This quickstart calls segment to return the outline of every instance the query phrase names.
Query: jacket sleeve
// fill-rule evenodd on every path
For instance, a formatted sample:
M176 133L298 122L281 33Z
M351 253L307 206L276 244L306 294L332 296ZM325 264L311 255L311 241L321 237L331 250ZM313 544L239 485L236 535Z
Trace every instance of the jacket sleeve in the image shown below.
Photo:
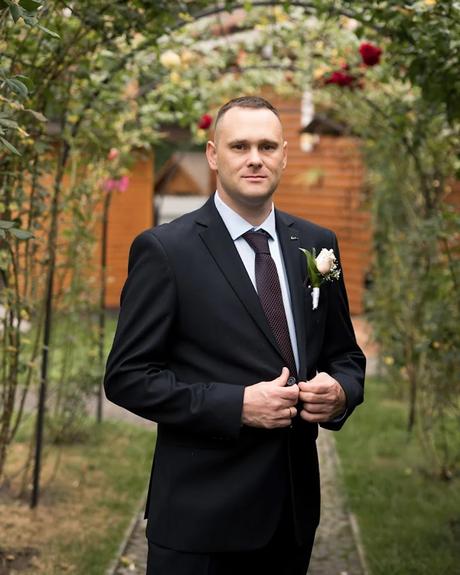
M244 387L222 382L189 383L178 380L168 364L168 353L174 333L175 318L177 311L177 294L174 275L165 250L153 231L148 230L137 237L132 244L129 258L128 277L122 291L120 313L114 341L107 363L104 384L106 395L109 400L142 417L161 423L172 425L214 438L231 439L239 436Z
M319 371L326 372L339 382L345 392L347 403L346 411L344 415L332 421L320 424L326 429L339 430L353 411L363 400L366 359L356 340L350 316L349 306L342 271L339 280L330 282L328 286L328 306L323 347L317 365ZM332 246L340 266L340 254L336 236L333 233Z

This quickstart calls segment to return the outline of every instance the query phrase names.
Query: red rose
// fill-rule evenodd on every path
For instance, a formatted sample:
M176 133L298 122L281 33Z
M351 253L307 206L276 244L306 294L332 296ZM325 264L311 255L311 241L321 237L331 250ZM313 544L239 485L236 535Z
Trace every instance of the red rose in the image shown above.
M382 49L370 43L362 42L359 49L363 62L368 66L373 66L379 63L382 52Z
M198 127L201 129L206 130L211 126L213 120L212 116L208 114L203 114L198 123Z
M356 79L353 75L347 73L342 71L335 71L325 80L325 84L335 84L343 87L347 87L353 85Z

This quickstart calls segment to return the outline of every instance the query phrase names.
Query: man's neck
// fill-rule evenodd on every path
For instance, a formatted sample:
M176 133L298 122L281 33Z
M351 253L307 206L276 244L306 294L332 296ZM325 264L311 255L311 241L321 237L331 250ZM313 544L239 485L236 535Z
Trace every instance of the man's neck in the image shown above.
M271 198L263 202L263 204L257 205L243 204L235 202L224 192L217 190L218 195L221 200L225 204L253 226L256 227L263 223L267 218L272 210L273 204Z

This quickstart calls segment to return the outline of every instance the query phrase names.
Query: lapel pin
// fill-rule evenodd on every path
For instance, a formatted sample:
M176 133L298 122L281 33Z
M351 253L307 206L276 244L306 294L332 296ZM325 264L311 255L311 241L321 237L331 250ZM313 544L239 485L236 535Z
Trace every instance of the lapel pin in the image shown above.
M300 239L296 236L292 236L291 235L290 240L297 240Z

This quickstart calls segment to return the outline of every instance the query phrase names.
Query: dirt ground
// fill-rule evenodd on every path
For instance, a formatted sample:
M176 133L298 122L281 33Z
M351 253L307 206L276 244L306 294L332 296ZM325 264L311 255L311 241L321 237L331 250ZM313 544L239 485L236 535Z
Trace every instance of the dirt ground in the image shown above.
M0 547L0 575L39 573L48 574L57 569L63 573L72 573L72 566L55 559L58 552L56 545L57 539L62 544L71 543L80 537L83 530L87 536L100 530L108 519L106 512L101 508L98 513L91 513L91 520L86 519L85 509L95 497L101 496L100 475L97 470L88 468L83 457L76 454L70 455L66 454L66 465L60 465L56 473L56 459L49 458L45 461L42 473L43 483L43 495L39 507L31 511L28 499L19 497L22 478L22 469L26 447L22 444L15 444L7 468L7 480L0 491L1 538Z

